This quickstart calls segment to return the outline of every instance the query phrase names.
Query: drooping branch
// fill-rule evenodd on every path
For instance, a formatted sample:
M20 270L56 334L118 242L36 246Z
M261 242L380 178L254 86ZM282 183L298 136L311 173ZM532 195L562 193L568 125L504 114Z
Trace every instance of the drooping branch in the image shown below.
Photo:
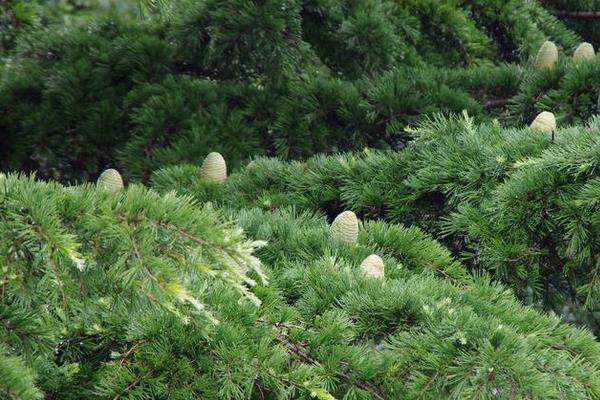
M285 347L287 351L295 355L305 363L317 366L321 366L319 361L311 356L304 350L302 345L289 341L287 336L283 329L286 326L283 324L276 324L275 327L277 330L276 340ZM356 386L366 391L370 392L373 397L378 400L385 400L378 392L378 389L366 381L356 379L351 372L335 371L335 374L339 377L351 381L353 381Z

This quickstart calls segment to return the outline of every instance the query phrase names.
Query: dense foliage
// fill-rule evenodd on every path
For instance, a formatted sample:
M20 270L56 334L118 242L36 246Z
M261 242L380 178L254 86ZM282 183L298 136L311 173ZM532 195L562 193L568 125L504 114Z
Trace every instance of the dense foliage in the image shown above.
M270 159L257 159L240 172L231 176L221 189L201 180L192 165L172 167L157 172L154 180L158 188L178 190L202 200L238 207L258 207L266 209L288 206L309 210L320 210L332 217L348 207L366 218L378 218L422 227L435 235L462 257L471 270L489 272L515 289L524 302L552 309L570 319L589 324L596 331L600 330L595 311L598 306L598 246L600 234L598 223L598 152L600 148L598 119L594 119L588 127L560 129L554 134L540 132L529 128L506 130L495 124L477 126L468 116L429 121L413 132L415 139L403 152L391 153L370 151L325 157L320 155L303 162L286 163Z
M0 56L9 49L14 47L16 39L21 31L25 29L30 28L37 24L37 16L31 3L19 0L3 0L0 4Z
M331 241L324 218L287 208L270 211L223 209L226 214L237 219L252 239L269 243L256 254L269 269L270 285L256 284L263 272L250 252L255 243L245 241L240 234L216 221L214 211L171 193L162 196L137 186L117 193L90 186L64 188L56 184L37 183L28 177L2 177L0 228L6 238L1 250L3 270L0 337L6 345L0 354L0 369L13 371L0 382L0 393L9 399L64 398L240 398L407 398L472 397L586 398L600 396L600 346L589 333L563 324L555 317L542 315L517 303L510 292L484 278L474 278L441 246L417 229L377 222L362 224L357 246ZM374 251L385 259L385 281L362 276L357 264ZM240 286L243 282L253 283L253 290Z
M406 0L226 0L0 0L0 253L0 399L322 399L600 399L600 281L600 58L593 53L600 39L593 20L600 16L598 0Z
M569 58L582 39L537 2L506 1L444 2L379 0L356 2L277 0L254 2L182 0L170 9L169 18L145 22L134 19L113 17L64 29L49 29L30 35L8 57L0 77L0 116L2 168L37 171L40 176L69 181L93 179L106 167L121 167L129 179L146 181L153 169L182 161L197 162L212 150L230 153L230 165L235 168L250 155L276 155L287 158L303 158L318 152L334 152L371 147L400 149L410 139L405 128L434 113L453 113L465 110L481 121L496 118L509 125L529 123L538 110L560 108L560 120L569 123L586 121L597 108L596 60L576 69ZM549 72L531 68L539 46L547 39L554 40L560 51L560 62Z
M3 277L0 283L0 341L2 353L0 364L7 369L18 368L0 381L1 398L39 398L30 383L31 373L22 374L18 371L32 369L37 373L38 385L48 396L65 399L79 397L91 384L99 399L111 389L102 385L119 386L119 381L110 380L110 376L125 380L138 372L137 367L124 365L119 354L129 342L145 342L144 335L154 331L154 346L160 347L166 321L188 332L196 330L198 335L205 335L207 327L218 323L217 310L203 302L204 291L230 289L227 293L239 307L254 307L261 302L247 286L267 283L259 262L252 254L256 243L245 240L240 231L220 223L214 211L173 195L160 196L141 187L132 187L124 194L90 186L64 188L57 184L36 183L33 179L19 176L0 176L0 230L3 238L0 253ZM166 374L171 363L162 365Z

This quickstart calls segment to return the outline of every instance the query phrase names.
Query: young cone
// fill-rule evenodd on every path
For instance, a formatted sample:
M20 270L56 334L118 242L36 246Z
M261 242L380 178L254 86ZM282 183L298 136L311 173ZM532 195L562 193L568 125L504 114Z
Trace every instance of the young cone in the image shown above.
M531 129L539 131L546 133L551 133L556 130L556 122L555 117L553 113L546 111L539 113L530 125Z
M365 259L361 264L360 269L365 276L375 278L384 278L384 263L382 259L376 254L372 254Z
M547 68L552 68L558 59L558 51L556 45L551 41L547 41L543 43L538 52L535 61L535 65L536 69L541 70Z
M120 174L117 170L113 169L106 169L100 176L97 181L97 186L110 191L117 192L124 188L123 180Z
M225 181L227 177L227 172L226 163L224 159L220 153L216 152L210 152L204 160L202 165L200 174L203 178L215 181L221 183Z
M358 220L354 212L350 211L344 211L337 216L330 227L330 235L332 240L344 242L349 244L353 244L357 242L358 234Z
M587 42L582 42L577 48L574 52L573 56L573 60L577 61L580 60L584 60L593 59L595 55L595 53L593 45Z

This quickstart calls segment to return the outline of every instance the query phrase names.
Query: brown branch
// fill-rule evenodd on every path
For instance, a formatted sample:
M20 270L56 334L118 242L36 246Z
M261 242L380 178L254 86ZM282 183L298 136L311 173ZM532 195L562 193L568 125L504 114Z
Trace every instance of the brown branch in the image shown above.
M121 399L123 395L130 391L134 386L138 385L141 381L149 376L153 373L153 370L149 370L143 377L138 377L135 381L131 383L120 393L115 396L112 400L119 400Z
M577 357L581 355L573 348L559 343L553 343L555 344L550 344L550 348L561 351L566 351L573 356Z
M198 244L203 245L210 245L210 243L206 241L205 240L193 235L186 231L187 230L175 228L179 234Z
M507 98L495 98L487 100L482 101L482 106L487 109L498 108L506 106L509 102L511 98Z
M582 19L600 19L600 11L581 11L559 10L553 10L553 14L558 17L562 17Z
M140 261L141 268L143 269L148 276L160 286L162 286L159 280L154 276L150 270L145 264L135 237L135 229L130 226L126 215L120 215L120 220L124 223L128 230L133 252L134 257Z
M286 336L281 329L282 325L277 324L278 332L275 339L280 343L285 346L288 351L298 357L304 362L320 367L322 367L318 360L314 358L304 351L301 345L288 341ZM355 379L350 372L334 371L337 376L353 382L358 387L371 393L373 397L379 400L385 400L378 392L378 389L371 384L365 381Z
M419 396L421 396L425 394L431 385L435 380L438 376L439 372L437 372L432 376L430 377L427 383L423 389L420 392Z
M281 333L276 336L277 341L282 344L292 353L296 355L304 361L304 362L319 366L321 365L316 359L312 357L301 349L299 345L294 343L288 342L284 334Z
M136 351L139 346L145 343L146 343L147 340L146 339L142 339L134 344L123 356L120 362L120 365L122 365L131 354L135 351Z

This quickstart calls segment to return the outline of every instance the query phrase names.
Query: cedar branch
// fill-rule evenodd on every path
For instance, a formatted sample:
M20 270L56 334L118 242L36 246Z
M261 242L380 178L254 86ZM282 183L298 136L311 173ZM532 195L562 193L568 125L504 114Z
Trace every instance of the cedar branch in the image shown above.
M283 325L278 325L278 333L276 336L276 340L280 343L285 346L288 351L300 358L303 362L318 366L321 366L318 360L311 356L302 349L300 345L293 343L288 340L286 335L282 330ZM385 400L382 396L377 393L378 391L376 387L365 381L355 379L350 372L335 371L336 376L352 381L356 384L356 386L371 393L377 400Z
M583 11L558 10L554 10L553 13L555 16L562 17L582 19L596 19L600 18L600 11L591 10Z

